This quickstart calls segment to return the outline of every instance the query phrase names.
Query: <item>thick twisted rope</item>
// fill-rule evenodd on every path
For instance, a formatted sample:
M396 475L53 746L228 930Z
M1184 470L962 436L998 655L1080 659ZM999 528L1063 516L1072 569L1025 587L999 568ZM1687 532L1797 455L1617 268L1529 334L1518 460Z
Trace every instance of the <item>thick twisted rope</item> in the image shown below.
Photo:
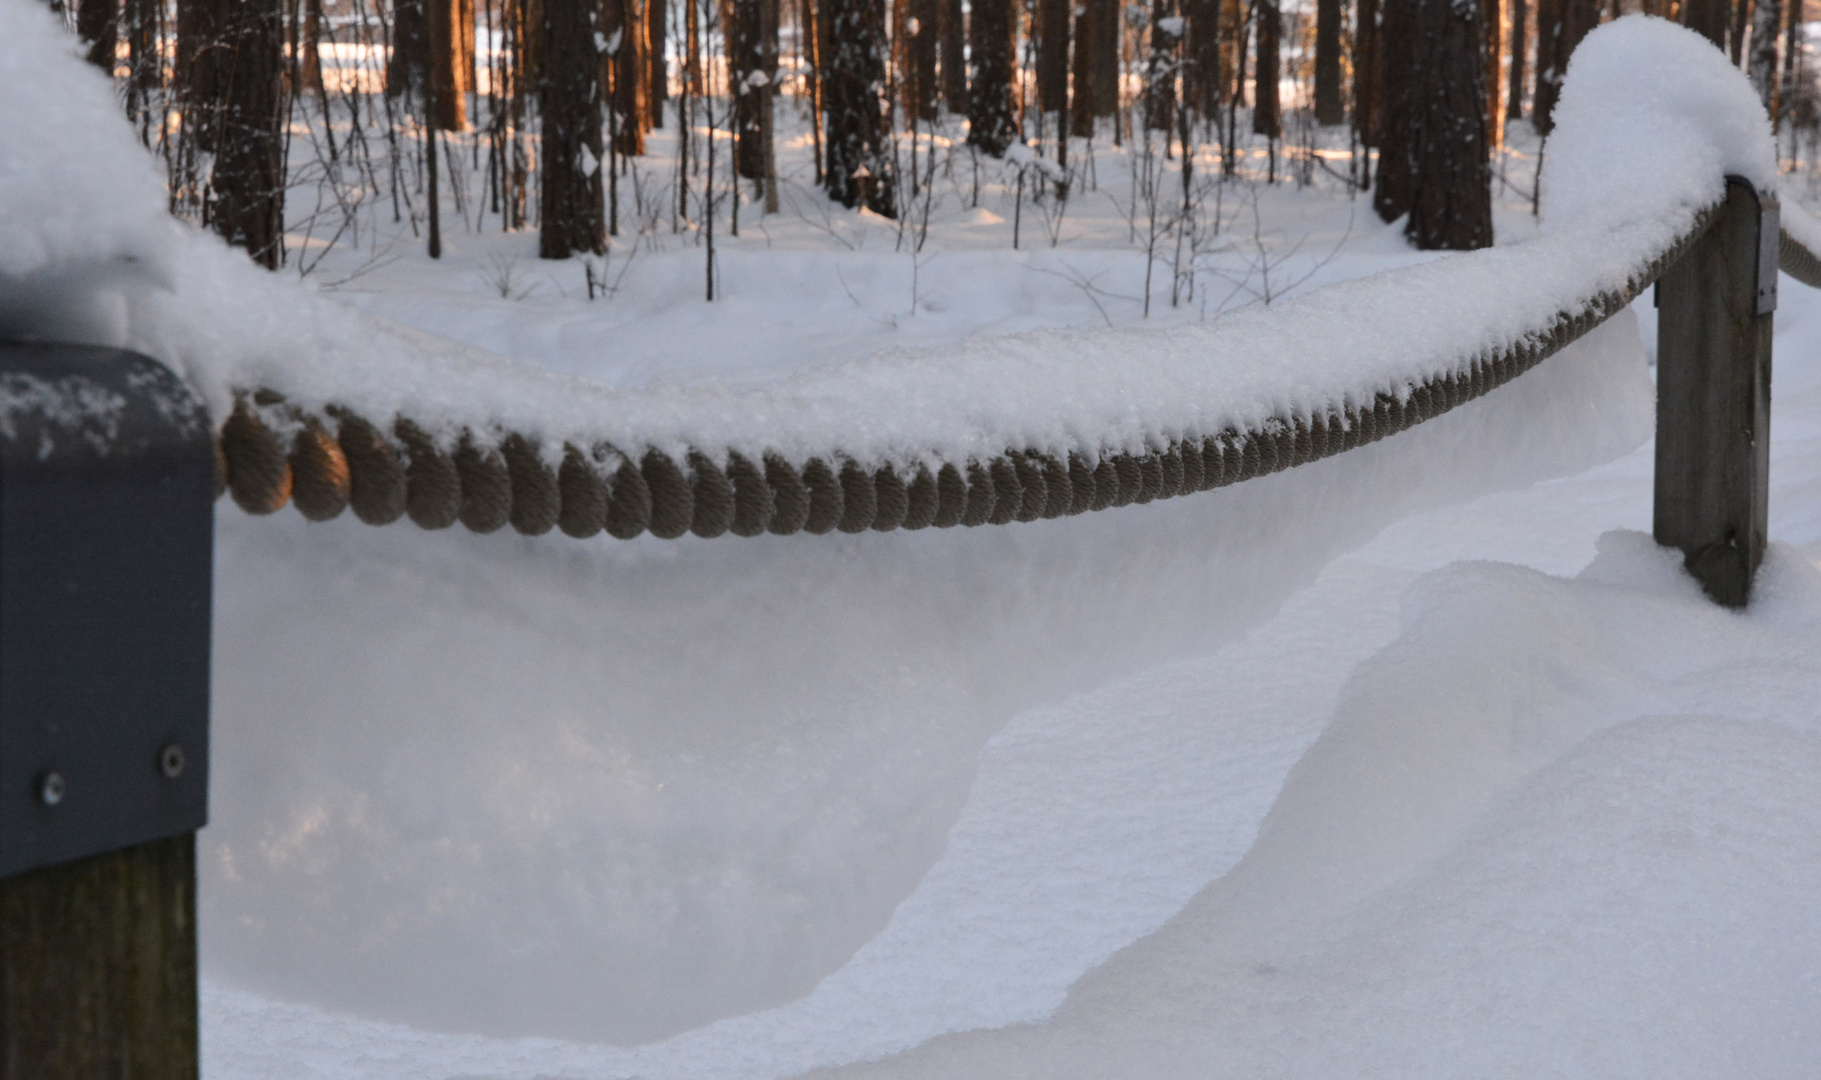
M769 452L756 462L736 452L690 449L680 462L656 448L565 444L552 456L521 433L464 431L452 442L440 441L406 416L384 427L341 408L320 417L291 410L276 394L260 391L241 399L218 433L223 487L250 514L272 514L290 500L310 520L328 520L351 506L359 520L378 526L406 516L424 529L444 529L458 521L477 533L493 532L509 524L523 535L539 535L557 527L570 536L660 537L885 531L1027 522L1149 502L1211 490L1336 455L1423 423L1511 381L1623 310L1685 252L1713 222L1710 210L1676 243L1633 275L1623 289L1596 294L1504 349L1470 357L1453 372L1413 384L1404 398L1381 392L1368 404L1347 404L1149 447L1146 452L1053 454L1014 447L991 459L867 467L837 453L794 462ZM1821 288L1821 258L1783 233L1780 266L1798 280Z

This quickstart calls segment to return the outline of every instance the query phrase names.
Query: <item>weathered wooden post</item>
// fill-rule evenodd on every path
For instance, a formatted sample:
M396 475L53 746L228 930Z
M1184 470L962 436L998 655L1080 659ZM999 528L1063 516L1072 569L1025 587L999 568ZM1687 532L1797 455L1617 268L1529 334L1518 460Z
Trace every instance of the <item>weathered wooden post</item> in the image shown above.
M198 1074L194 834L206 818L214 454L207 414L179 379L150 359L114 350L73 346L0 344L0 1080L193 1080Z
M1727 195L1714 224L1658 282L1657 421L1653 533L1659 543L1683 550L1687 567L1713 599L1728 606L1744 607L1766 544L1772 328L1776 300L1779 242L1779 209L1774 193L1757 192L1747 180L1728 176Z

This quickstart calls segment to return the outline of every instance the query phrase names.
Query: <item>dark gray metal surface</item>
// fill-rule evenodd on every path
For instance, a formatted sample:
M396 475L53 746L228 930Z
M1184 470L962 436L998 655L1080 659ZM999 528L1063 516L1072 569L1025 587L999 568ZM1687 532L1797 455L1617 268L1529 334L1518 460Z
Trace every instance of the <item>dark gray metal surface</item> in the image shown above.
M192 831L206 823L214 452L204 407L171 372L146 357L100 347L0 343L0 877Z

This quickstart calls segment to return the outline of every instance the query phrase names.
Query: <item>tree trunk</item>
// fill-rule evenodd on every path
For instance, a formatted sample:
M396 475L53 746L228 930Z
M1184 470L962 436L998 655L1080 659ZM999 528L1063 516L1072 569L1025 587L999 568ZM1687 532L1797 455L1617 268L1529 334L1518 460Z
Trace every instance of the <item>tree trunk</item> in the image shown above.
M540 166L541 223L539 253L543 259L563 259L577 252L600 254L606 246L601 160L603 155L600 62L595 36L595 6L592 0L543 0L543 28L538 99L542 123Z
M1381 99L1380 30L1380 0L1359 0L1356 19L1354 58L1354 125L1361 147L1378 147L1378 119Z
M1554 106L1559 96L1561 83L1575 47L1598 24L1598 0L1539 0L1537 7L1538 30L1537 68L1533 108L1533 118L1538 133L1546 135L1552 130Z
M423 97L431 47L428 5L447 0L394 0L390 55L386 67L386 92L389 96L417 101Z
M257 263L276 270L283 255L285 78L283 0L236 0L222 29L223 54L216 70L223 92L219 107L222 124L204 219L231 244L245 248Z
M298 45L301 55L298 61L301 85L294 91L299 94L306 90L324 92L320 45L323 33L323 16L321 0L302 0L302 23Z
M1506 100L1506 115L1508 120L1522 119L1523 112L1525 76L1527 67L1528 0L1512 0L1511 15L1511 37L1509 78Z
M1279 97L1281 16L1278 0L1257 0L1257 29L1253 132L1275 139L1281 137L1282 129Z
M668 0L646 0L646 41L649 66L646 100L649 113L649 127L660 129L664 126L664 109L669 99L667 49Z
M1341 84L1341 56L1342 0L1317 0L1317 9L1314 76L1315 116L1319 124L1332 126L1344 123L1345 117Z
M1112 116L1118 108L1119 0L1084 0L1081 14L1077 21L1073 71L1074 100L1071 107L1071 120L1074 134L1081 137L1092 137L1096 118Z
M226 61L224 36L226 25L226 0L179 0L177 11L177 55L174 75L181 104L182 125L179 138L196 152L213 153L220 132L221 120L219 115L224 77L222 69ZM190 177L199 184L201 177Z
M1404 53L1387 55L1387 71L1396 66L1411 73L1399 82L1402 93L1390 103L1389 127L1400 129L1410 167L1408 238L1421 250L1470 250L1490 246L1493 240L1485 106L1485 57L1478 5L1456 5L1453 0L1397 0L1392 7L1412 6L1411 27Z
M435 115L432 119L437 129L445 131L461 131L467 129L466 98L472 88L475 56L473 0L421 0L425 5L425 26L428 46L427 67L434 84Z
M968 143L996 157L1003 155L1018 133L1013 96L1013 7L1009 0L973 0L969 31L971 69Z
M602 56L603 101L609 111L614 153L625 156L641 156L646 152L645 135L652 110L647 97L650 88L651 66L645 51L648 40L647 17L642 0L602 0L599 15L599 32L608 49Z
M1732 19L1729 37L1730 60L1736 68L1742 66L1742 54L1747 28L1751 18L1752 0L1734 0L1731 15ZM1617 7L1618 0L1615 0L1614 18L1620 17Z
M1187 22L1184 67L1184 106L1200 119L1215 118L1219 109L1222 72L1220 52L1221 45L1219 0L1185 0L1184 6Z
M939 13L938 24L941 98L951 113L966 114L969 110L969 84L965 52L967 39L966 22L962 0L935 0Z
M1374 190L1374 209L1383 221L1390 223L1410 212L1415 181L1415 169L1412 114L1420 108L1415 73L1410 69L1411 58L1415 51L1415 7L1424 0L1384 0L1377 40L1377 62L1380 78L1375 129L1379 152Z
M1037 39L1035 68L1039 106L1044 112L1059 113L1068 107L1069 57L1072 0L1036 0L1037 8L1036 27Z
M1728 17L1728 0L1682 0L1682 24L1706 37L1719 48L1724 49Z
M141 137L149 146L150 140L153 101L164 84L165 58L161 48L163 37L161 22L164 6L161 0L125 0L123 12L123 28L128 42L130 71L127 88L127 115L132 121L142 124Z
M728 35L734 106L735 151L738 175L751 180L764 180L768 174L765 148L768 144L773 86L777 72L778 39L777 0L730 0Z
M1182 20L1176 16L1172 0L1153 0L1148 56L1145 71L1143 109L1145 127L1151 130L1170 132L1175 128L1175 116L1177 55L1181 42Z
M1502 143L1503 129L1499 80L1497 76L1502 49L1501 33L1502 17L1502 0L1480 0L1479 20L1483 35L1483 50L1482 71L1487 140L1489 154Z
M1803 41L1804 0L1788 0L1783 57L1783 73L1778 112L1773 122L1773 131L1780 120L1794 108L1799 59Z
M940 0L907 0L906 39L905 101L910 116L917 120L928 122L936 119L940 90L937 80L938 48L942 18Z
M111 77L115 64L117 48L116 0L80 0L77 10L77 31L79 39L89 46L86 59Z
M1748 66L1749 76L1769 115L1776 115L1777 93L1776 65L1778 36L1782 20L1781 0L1756 0L1751 34L1752 44Z
M882 33L883 13L877 0L824 0L823 13L826 50L823 56L822 94L826 118L826 161L823 180L830 197L850 208L862 204L884 216L896 216L891 177L884 150Z

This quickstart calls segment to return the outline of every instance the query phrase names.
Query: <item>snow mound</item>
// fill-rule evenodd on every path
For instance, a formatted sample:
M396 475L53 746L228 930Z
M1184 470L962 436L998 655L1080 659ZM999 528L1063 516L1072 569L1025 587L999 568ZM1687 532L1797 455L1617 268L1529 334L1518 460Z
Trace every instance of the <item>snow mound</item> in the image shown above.
M1624 314L1526 377L1425 426L1346 455L1197 498L1003 529L721 543L535 541L224 516L219 530L213 817L200 857L204 959L211 976L267 995L440 1030L641 1042L802 996L877 932L942 852L983 744L1009 717L1119 676L1208 651L1257 623L1334 556L1407 514L1493 488L1576 471L1630 450L1649 436L1652 394L1632 318Z
M944 1038L895 1059L829 1075L1119 1077L1226 1076L1807 1076L1821 1050L1821 924L1812 917L1821 870L1821 728L1811 705L1821 676L1821 573L1800 550L1776 545L1764 568L1759 602L1745 615L1711 606L1671 553L1637 532L1603 537L1598 558L1575 580L1495 563L1458 563L1424 577L1408 594L1403 636L1355 672L1329 728L1292 771L1251 852L1163 927L1083 979L1051 1022Z

